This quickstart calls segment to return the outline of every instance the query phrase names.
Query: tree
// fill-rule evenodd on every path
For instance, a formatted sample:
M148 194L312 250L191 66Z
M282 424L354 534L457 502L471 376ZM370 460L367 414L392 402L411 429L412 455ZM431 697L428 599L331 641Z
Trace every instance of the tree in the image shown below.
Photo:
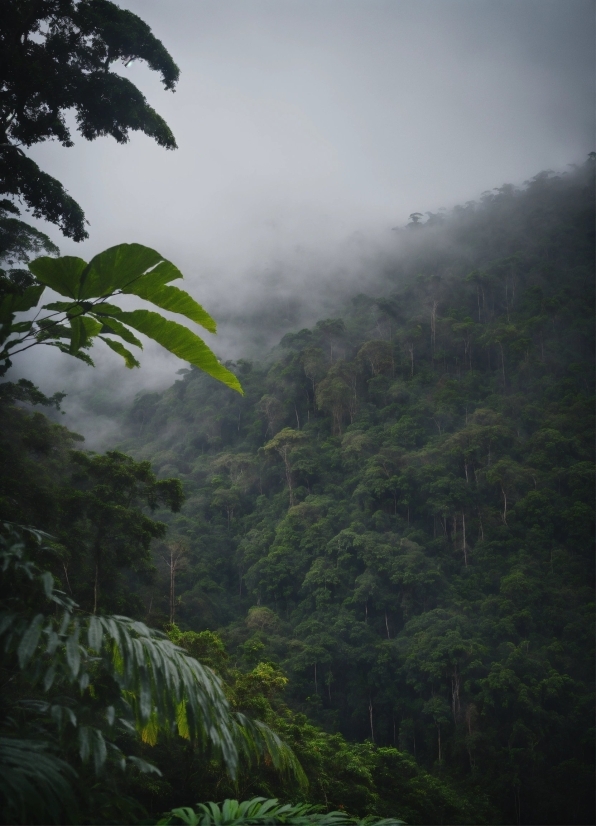
M176 577L177 573L187 565L188 545L184 539L177 539L166 544L167 555L164 555L163 558L169 570L169 622L171 626L175 621L175 597Z
M316 391L316 404L319 409L327 410L332 414L334 434L341 435L344 413L349 410L353 395L352 390L342 376L342 375L332 368L327 375L318 385Z
M27 265L34 276L34 283L22 291L9 293L0 299L0 376L11 366L14 355L41 344L52 346L93 366L93 362L86 352L98 338L124 359L127 368L139 367L139 363L134 356L120 341L142 348L142 343L131 330L139 332L151 338L175 355L186 360L238 392L243 392L236 376L223 366L201 338L187 328L155 312L144 309L124 311L108 301L115 296L126 294L134 295L162 309L182 315L211 332L216 332L216 324L209 314L187 293L171 285L172 281L183 277L178 268L154 250L139 244L121 244L98 254L88 263L77 257L39 258ZM15 322L15 314L29 311L38 305L46 286L67 299L43 305L33 319ZM49 314L39 316L45 309Z
M291 452L305 438L303 434L290 428L284 428L270 441L263 448L266 453L276 452L280 456L283 461L287 485L288 485L290 500L290 506L294 506L294 500L292 470L290 459Z
M134 754L126 756L116 742L125 731L136 733L144 743L155 744L159 736L175 733L200 748L210 747L234 780L241 755L251 759L263 753L276 769L305 777L292 751L267 726L232 711L218 676L160 633L123 616L82 615L76 604L55 588L53 576L30 560L31 549L40 548L47 534L3 523L0 534L0 666L5 676L0 731L0 796L3 822L80 822L73 782L90 761L97 778L112 766L121 769L132 764L143 772L160 772L156 767Z
M0 277L0 297L11 292L20 293L34 282L32 274L20 266L30 260L32 255L38 255L42 252L52 255L58 255L59 251L47 235L35 228L28 225L17 217L20 213L19 209L7 199L0 199Z
M117 576L120 569L131 568L142 574L151 571L150 544L152 539L165 535L166 526L146 516L140 509L144 506L153 511L161 504L177 513L184 499L180 479L157 480L148 461L137 463L130 457L116 451L111 451L104 455L92 456L78 451L73 457L77 467L71 488L62 503L61 539L69 548L69 555L74 556L75 566L81 571L91 565L92 597L90 601L94 615L100 606L102 588L108 590L112 605L117 593Z
M175 139L165 121L151 108L142 94L130 81L113 70L118 63L128 65L135 60L144 61L150 69L159 73L165 89L173 91L179 76L179 69L161 42L154 37L148 25L133 13L104 0L4 0L0 23L0 115L2 126L0 153L0 193L21 199L35 216L57 224L65 235L79 241L87 237L84 211L56 179L44 172L21 150L46 140L58 140L65 148L74 145L65 114L74 110L78 130L88 141L109 134L120 143L126 143L131 131L141 131L169 150L176 147Z

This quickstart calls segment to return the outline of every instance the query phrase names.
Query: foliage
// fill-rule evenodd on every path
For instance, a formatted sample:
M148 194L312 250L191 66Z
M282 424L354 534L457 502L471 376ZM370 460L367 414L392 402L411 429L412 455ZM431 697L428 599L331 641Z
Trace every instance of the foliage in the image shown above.
M155 744L161 731L165 736L175 733L219 758L233 779L237 772L239 751L246 755L265 753L278 769L301 770L293 755L267 727L232 713L218 677L161 634L138 622L122 616L81 615L75 603L54 587L53 577L28 558L27 543L39 546L45 535L4 523L1 539L2 609L0 616L0 640L5 688L2 726L5 737L1 738L3 817L29 823L36 815L44 822L76 821L75 795L71 786L77 775L72 766L74 752L83 764L92 761L95 775L99 775L109 761L123 769L129 762L142 771L160 772L156 767L134 754L126 756L117 743L119 735L137 732L144 743ZM70 762L50 754L51 730Z
M191 296L169 283L183 277L178 269L154 250L138 244L121 244L96 255L88 264L80 258L70 256L59 258L42 257L28 264L35 282L21 292L9 292L0 298L0 373L5 373L11 364L11 357L38 344L48 344L93 366L92 361L86 352L98 338L124 359L127 368L139 367L138 362L122 341L142 349L142 343L132 331L139 332L158 342L164 348L241 393L242 389L235 375L225 368L203 341L186 327L155 312L144 309L125 311L109 302L114 296L131 294L141 298L164 310L180 314L211 332L216 332L215 322ZM29 311L38 304L46 287L69 300L52 302L42 306L34 318L15 322L16 313ZM40 317L40 311L50 311Z
M235 800L227 799L220 805L214 803L198 804L196 812L188 807L174 809L169 816L160 821L161 824L182 823L188 826L209 826L217 824L224 826L250 826L258 824L292 824L292 826L306 826L306 824L320 824L320 826L338 826L342 824L365 823L371 826L397 826L404 821L392 819L357 821L340 812L317 813L316 808L307 804L279 804L277 799L268 799L257 797L240 803Z
M120 62L127 66L134 60L141 60L160 75L165 88L173 91L180 72L162 44L139 17L107 0L45 0L41 3L30 0L5 0L0 25L0 74L2 89L0 104L3 140L0 149L0 192L23 200L35 217L57 224L65 235L79 241L87 236L83 210L56 179L44 172L21 150L45 140L58 140L64 147L73 145L65 112L74 109L78 130L88 141L109 134L121 143L127 142L130 131L141 131L166 148L176 148L175 140L167 124L152 108L138 89L129 80L113 70Z
M161 776L130 771L116 782L109 773L96 787L114 804L133 799L150 818L198 800L293 800L354 817L398 817L408 823L584 823L593 821L593 367L594 171L593 160L563 176L540 174L519 191L507 186L438 220L415 218L402 231L384 295L354 297L334 318L285 337L266 363L227 365L241 376L246 395L233 394L192 365L167 392L139 395L127 416L125 437L116 454L78 459L73 435L28 407L43 400L29 386L13 385L3 392L0 452L4 469L1 508L56 534L53 552L36 549L38 563L78 596L90 593L102 484L108 509L121 507L118 483L121 471L139 514L168 526L168 543L184 543L186 557L172 584L158 535L132 559L109 568L122 612L164 627L175 610L178 626L169 625L170 642L215 670L231 714L251 716L261 759L234 741L239 757L235 782L224 775L220 763L179 735L139 744L124 737L118 747L160 767ZM185 498L180 510L155 509L145 492L175 476L181 480ZM287 742L309 781L309 787L272 755L265 738ZM103 806L101 818L130 822L135 817ZM76 793L81 796L85 766L67 759L80 773Z
M355 740L408 755L459 802L446 817L455 822L583 823L593 819L592 731L593 413L594 159L565 175L538 174L521 191L507 186L436 221L416 221L416 233L404 228L385 296L356 296L344 309L343 316L286 336L267 364L238 364L246 396L226 398L212 381L191 369L167 392L138 397L129 414L126 447L135 457L152 460L158 474L180 474L187 498L179 515L163 518L189 546L188 565L178 578L176 611L180 626L197 631L220 628L231 660L251 673L260 661L270 663L289 679L284 699L292 714L305 713L316 726ZM315 747L303 752L291 741L303 765L330 779L324 792L335 807L358 785L341 774L352 746L348 743L342 764L317 765ZM373 780L349 807L351 814L382 814L391 790ZM444 816L405 802L418 780L411 775L392 811L408 822L435 822ZM291 791L262 776L244 792L293 800ZM166 590L157 578L152 594L152 616L165 618ZM352 753L361 774L383 775L376 759ZM311 801L325 803L322 793L311 781ZM209 786L191 799L216 799Z
M3 266L0 270L0 296L12 292L20 292L33 283L33 279L30 273L19 266L28 262L32 256L37 256L43 252L53 255L59 255L59 250L49 237L37 229L28 225L18 218L20 210L7 199L0 199L0 262Z

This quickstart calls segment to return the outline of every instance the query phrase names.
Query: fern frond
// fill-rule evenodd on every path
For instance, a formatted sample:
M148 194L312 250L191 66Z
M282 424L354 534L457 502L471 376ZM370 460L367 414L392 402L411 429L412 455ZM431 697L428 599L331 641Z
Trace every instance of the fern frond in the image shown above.
M77 778L76 773L67 763L50 753L47 743L37 741L0 737L0 788L2 823L26 823L37 822L61 824L67 822L75 823L77 819L77 805L71 783Z

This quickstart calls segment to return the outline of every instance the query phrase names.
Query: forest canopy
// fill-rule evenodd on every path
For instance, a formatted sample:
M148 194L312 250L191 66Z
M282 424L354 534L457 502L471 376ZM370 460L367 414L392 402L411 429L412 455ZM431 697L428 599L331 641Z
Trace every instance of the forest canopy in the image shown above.
M278 738L238 754L237 774L227 776L216 756L174 730L155 738L148 728L140 741L123 729L113 737L117 749L159 769L160 775L106 765L90 794L75 785L75 801L87 822L155 822L169 809L195 823L203 810L180 809L211 800L262 798L321 806L324 812L393 818L410 823L593 823L593 497L594 162L594 157L566 174L540 173L520 189L506 186L441 216L415 217L397 235L399 246L384 294L352 296L334 317L286 335L267 359L226 364L245 388L241 397L191 365L166 392L140 394L125 415L121 442L103 456L82 451L79 438L34 409L60 403L25 383L0 385L2 407L0 517L48 533L41 544L27 539L2 576L12 594L14 565L33 565L52 574L35 586L77 604L81 629L90 617L129 616L134 637L146 626L164 629L168 638L146 634L210 669L230 710ZM24 697L47 727L40 684L20 670L18 649L6 642L2 669L6 686L18 671L19 694L2 724L2 737L26 739L33 719L18 705ZM96 720L116 688L91 666L85 695L70 690L65 708L80 702ZM52 755L86 779L91 771L69 738L67 710ZM27 584L22 597L31 612L38 601ZM273 760L277 741L292 751Z

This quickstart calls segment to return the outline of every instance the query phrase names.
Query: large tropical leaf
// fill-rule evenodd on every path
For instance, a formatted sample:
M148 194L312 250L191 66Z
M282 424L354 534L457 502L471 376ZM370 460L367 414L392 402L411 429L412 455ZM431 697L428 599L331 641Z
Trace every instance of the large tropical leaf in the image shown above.
M257 763L264 754L270 759L273 766L278 772L293 777L303 790L308 787L308 781L303 769L294 753L281 739L278 735L262 722L253 720L240 713L235 714L236 725L233 730L235 742L239 751L245 755L250 763Z
M117 317L119 321L148 336L172 353L182 359L198 367L216 379L242 394L243 390L236 376L221 364L215 355L205 343L195 334L187 328L173 321L166 319L157 313L146 310L136 310L131 312L120 312Z
M47 743L13 738L0 737L0 790L1 810L0 823L29 823L33 822L52 823L76 822L77 806L71 783L76 779L76 773L68 764L49 751Z
M107 338L104 336L100 336L101 339L107 346L124 359L126 367L130 369L137 367L141 367L139 361L135 358L133 354L118 341Z
M74 299L79 299L81 276L87 264L82 258L67 256L56 258L52 258L48 256L44 256L28 263L28 267L38 281L61 295Z
M287 826L307 826L312 823L321 826L355 826L360 823L364 826L405 826L403 821L391 818L380 820L371 816L362 821L351 817L344 812L336 811L321 813L319 807L309 804L280 804L278 799L267 799L263 797L257 797L241 802L228 798L220 804L211 802L204 804L197 804L196 810L190 807L182 807L174 809L158 822L164 826L171 824L184 824L184 826L265 826L265 824L287 824Z
M142 278L135 282L122 292L134 294L146 300L163 309L183 315L213 333L217 331L216 323L203 307L188 294L179 288L167 285L155 285L148 283L148 279Z
M37 304L45 288L43 285L35 285L25 289L22 294L16 293L10 293L4 296L0 302L0 323L8 322L14 313L27 311Z
M142 342L125 326L112 317L108 317L104 315L100 315L99 318L103 324L102 333L112 333L118 336L128 343L143 349ZM95 313L93 317L97 317Z
M165 261L157 251L139 244L120 244L104 251L95 256L89 263L82 274L79 298L85 299L110 295L116 291L134 292L133 285L143 279L156 286L183 277L181 272L170 262Z

